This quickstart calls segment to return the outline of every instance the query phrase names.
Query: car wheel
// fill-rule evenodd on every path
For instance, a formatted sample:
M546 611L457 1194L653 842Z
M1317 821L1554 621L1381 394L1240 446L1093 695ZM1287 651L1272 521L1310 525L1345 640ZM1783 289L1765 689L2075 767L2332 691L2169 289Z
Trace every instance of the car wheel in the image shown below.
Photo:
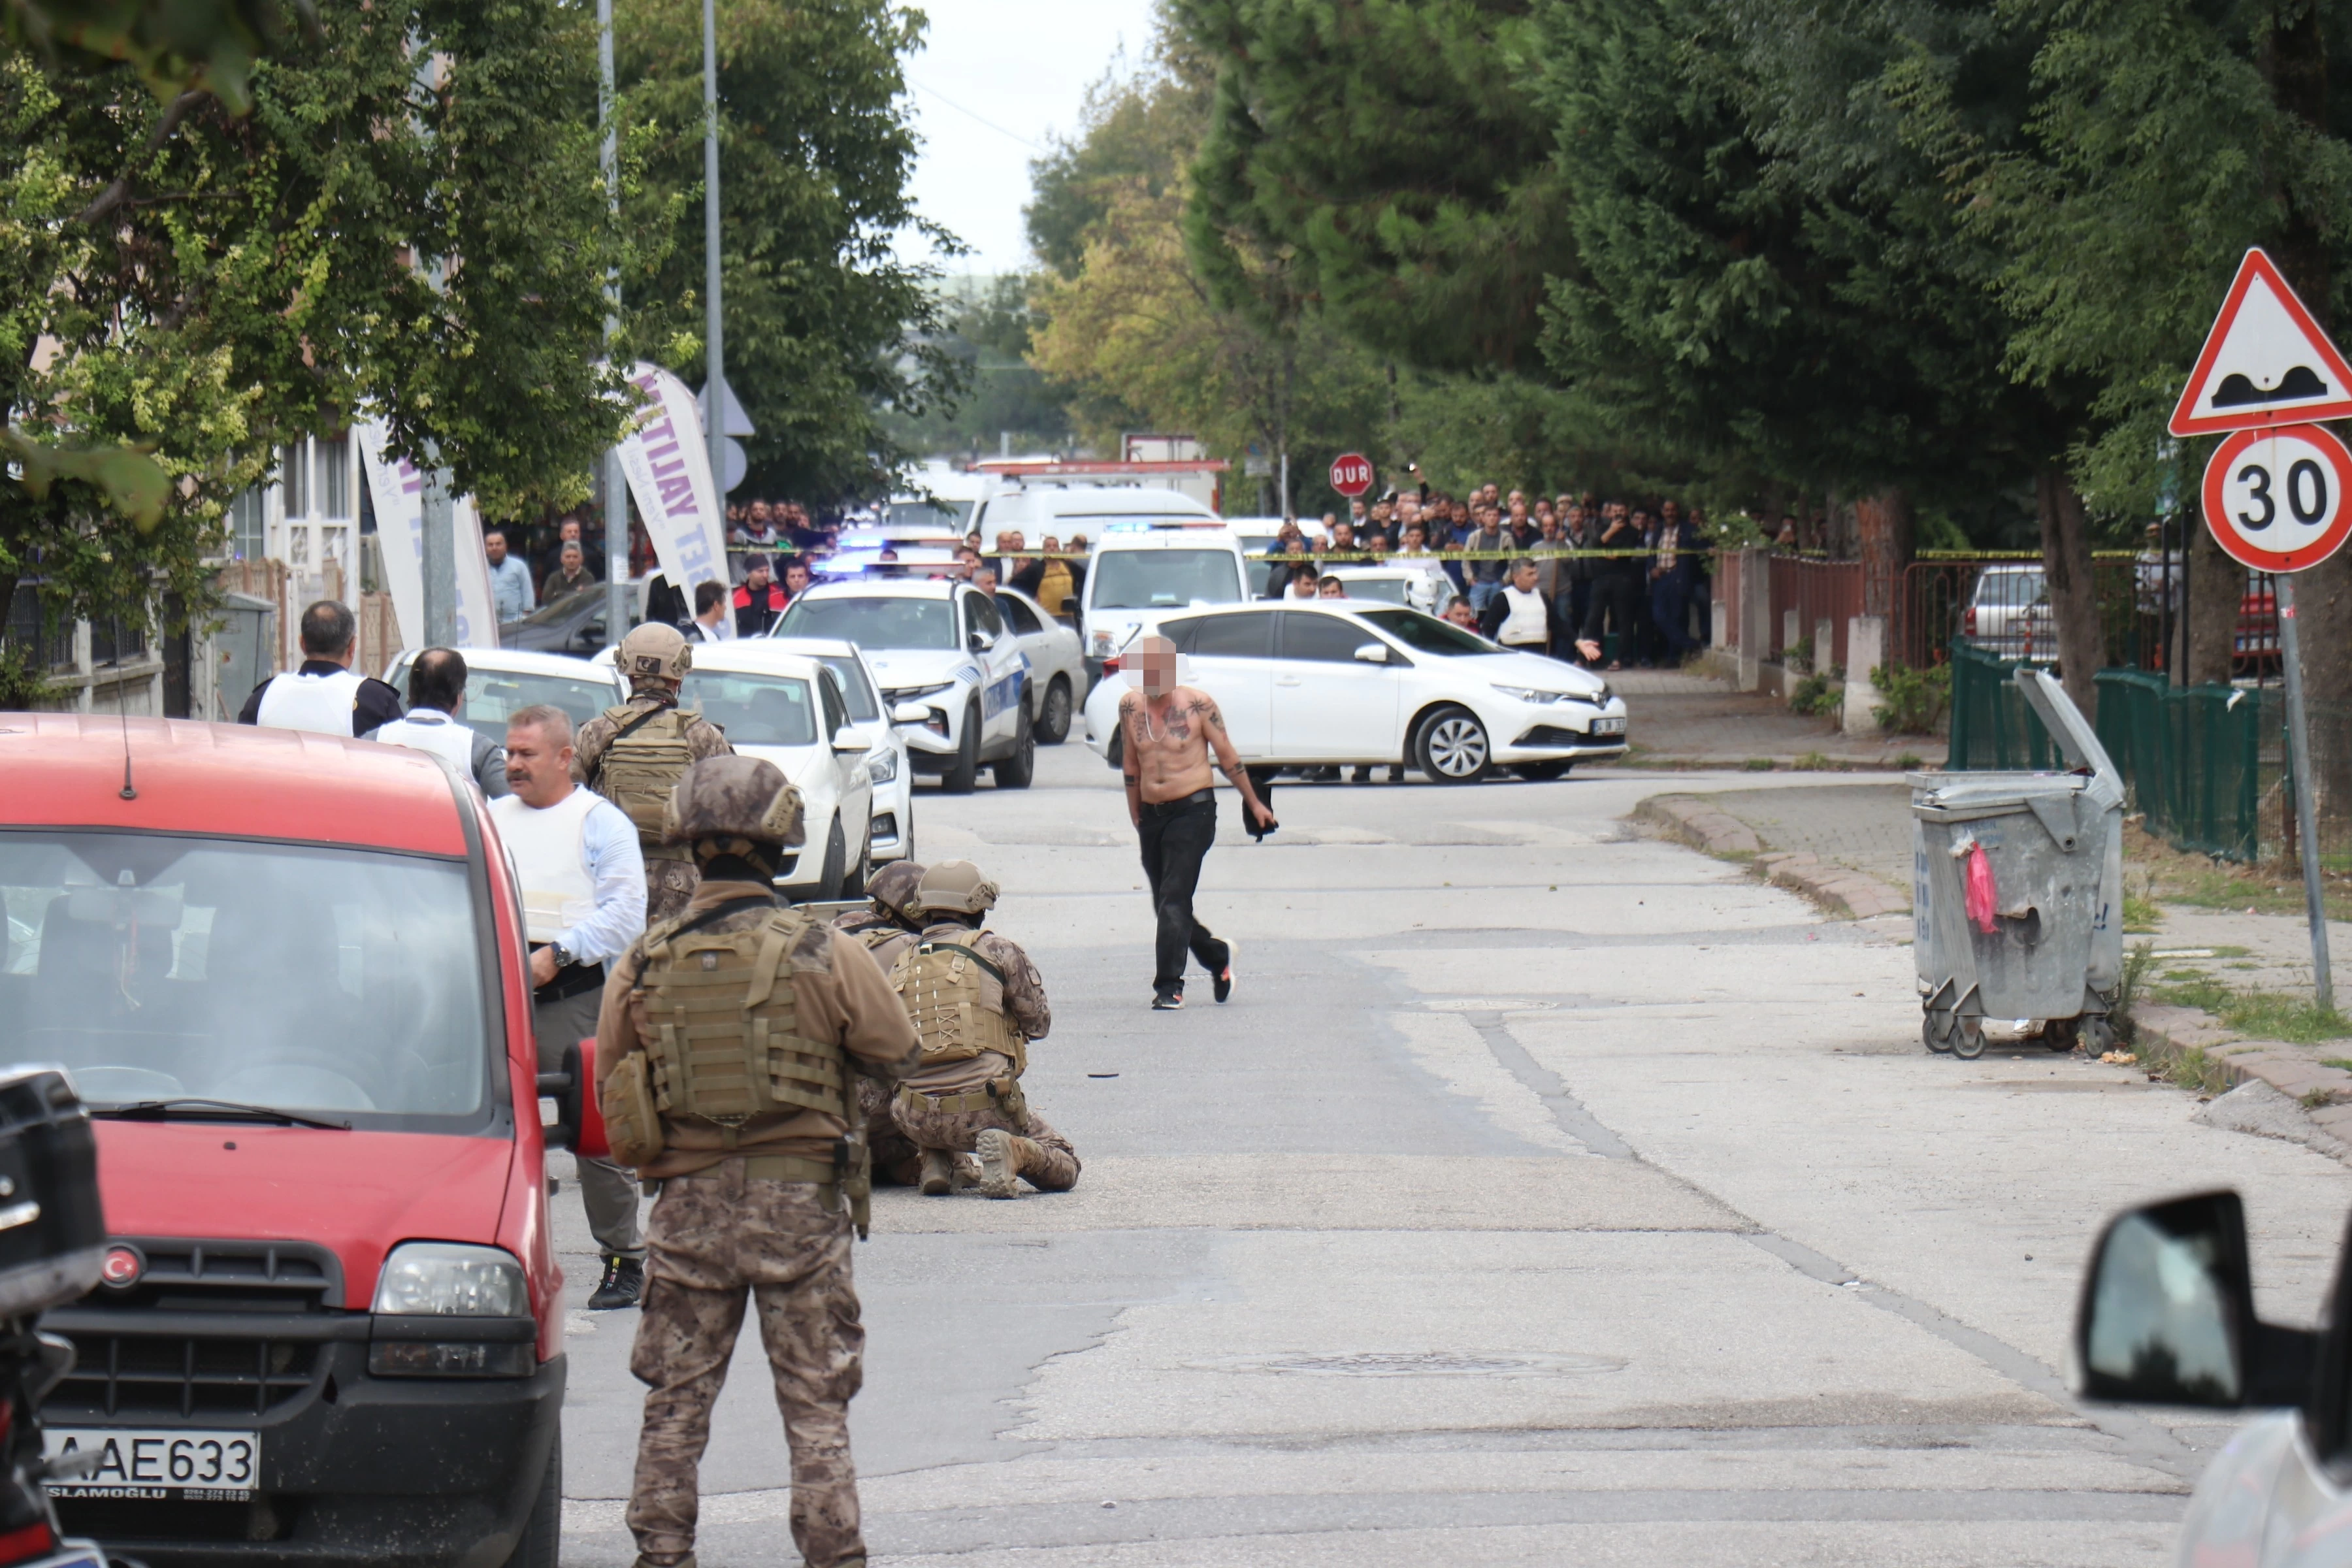
M846 855L845 840L836 813L829 829L824 861L813 898L819 900L829 898L840 886L844 876Z
M855 901L864 898L872 869L872 836L869 816L869 822L864 843L857 860L848 868L834 896L843 901Z
M1455 705L1438 709L1423 721L1417 735L1414 750L1417 764L1434 783L1466 784L1481 781L1489 772L1491 750L1484 724L1468 710Z
M993 764L992 773L996 787L1000 789L1027 789L1034 777L1036 739L1028 707L1025 701L1018 712L1014 749L1008 757Z
M1058 745L1067 740L1073 714L1072 692L1066 678L1057 676L1050 682L1037 726L1037 739L1043 744Z
M560 1430L552 1441L546 1472L516 1548L508 1559L506 1568L557 1568L561 1537L562 1489L562 1443Z
M1568 775L1574 764L1571 759L1554 759L1530 763L1513 764L1513 770L1520 778L1532 782L1552 782Z
M961 742L956 759L942 774L942 787L949 794L970 794L976 788L979 764L980 717L977 704L967 707L962 725Z

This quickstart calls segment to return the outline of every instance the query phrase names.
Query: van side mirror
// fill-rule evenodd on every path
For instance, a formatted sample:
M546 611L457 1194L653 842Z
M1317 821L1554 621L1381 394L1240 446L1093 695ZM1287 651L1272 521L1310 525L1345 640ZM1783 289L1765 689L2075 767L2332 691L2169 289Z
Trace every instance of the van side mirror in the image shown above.
M851 727L845 725L835 733L831 742L833 751L839 754L861 753L871 750L871 742Z
M1389 662L1389 650L1385 644L1370 642L1358 647L1353 651L1353 659L1371 664L1383 665Z
M578 1154L601 1158L609 1156L610 1150L596 1091L596 1041L592 1036L564 1047L557 1072L538 1074L537 1089L541 1098L554 1100L554 1119L542 1121L549 1145L568 1149Z
M2264 1324L2254 1317L2242 1203L2236 1193L2221 1190L2124 1212L2108 1224L2095 1250L2078 1310L2074 1348L2075 1390L2084 1397L2126 1403L2231 1408L2305 1405L2311 1395L2318 1335Z

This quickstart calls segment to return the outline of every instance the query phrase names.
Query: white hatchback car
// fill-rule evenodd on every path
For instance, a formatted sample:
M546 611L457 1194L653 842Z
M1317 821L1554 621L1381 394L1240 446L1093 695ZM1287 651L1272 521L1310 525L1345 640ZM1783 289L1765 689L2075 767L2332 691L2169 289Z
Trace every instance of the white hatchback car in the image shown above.
M467 667L463 711L454 716L495 742L503 744L509 715L530 706L547 705L560 709L572 719L575 731L615 703L610 658L600 664L567 655L502 648L457 648ZM395 657L383 677L406 698L407 670L419 650L408 648Z
M855 645L835 639L771 638L772 645L814 658L832 670L842 685L851 724L873 742L866 763L874 790L871 858L878 863L913 857L914 835L911 769L906 740L883 706L878 679Z
M1163 621L1158 628L1185 658L1184 680L1217 700L1238 752L1248 762L1273 765L1409 763L1439 784L1475 783L1500 766L1536 781L1561 778L1579 761L1617 757L1627 751L1625 706L1599 675L1545 657L1513 651L1408 607L1362 601L1315 600L1208 610ZM1087 702L1088 742L1114 766L1120 761L1116 710L1128 681L1106 678Z
M776 883L796 902L862 899L873 858L873 785L867 766L873 744L850 720L848 703L837 677L820 660L761 637L696 646L691 668L680 685L680 707L697 710L722 730L736 752L772 761L801 792L803 806L804 847L788 860ZM611 691L625 691L607 651L601 660Z

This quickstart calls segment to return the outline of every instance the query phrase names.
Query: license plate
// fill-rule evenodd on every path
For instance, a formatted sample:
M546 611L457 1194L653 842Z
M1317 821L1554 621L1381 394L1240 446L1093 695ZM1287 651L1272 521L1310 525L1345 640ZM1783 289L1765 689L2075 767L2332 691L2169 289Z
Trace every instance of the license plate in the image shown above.
M52 1482L47 1489L56 1498L240 1502L248 1500L258 1479L259 1436L253 1431L68 1427L45 1430L44 1453L50 1458L96 1451L100 1457L94 1470Z
M1596 736L1616 736L1624 734L1626 721L1623 716L1595 718L1591 723L1590 733Z

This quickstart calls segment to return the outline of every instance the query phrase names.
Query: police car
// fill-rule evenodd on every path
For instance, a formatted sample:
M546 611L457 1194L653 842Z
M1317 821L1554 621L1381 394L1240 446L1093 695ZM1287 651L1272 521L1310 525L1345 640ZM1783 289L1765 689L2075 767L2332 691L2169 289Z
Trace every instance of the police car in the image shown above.
M999 788L1027 788L1034 773L1037 694L1029 658L992 599L967 584L942 580L868 580L816 584L793 601L773 631L778 638L829 638L856 644L879 680L894 722L901 728L915 773L938 776L950 794L974 789L980 767L989 766Z

